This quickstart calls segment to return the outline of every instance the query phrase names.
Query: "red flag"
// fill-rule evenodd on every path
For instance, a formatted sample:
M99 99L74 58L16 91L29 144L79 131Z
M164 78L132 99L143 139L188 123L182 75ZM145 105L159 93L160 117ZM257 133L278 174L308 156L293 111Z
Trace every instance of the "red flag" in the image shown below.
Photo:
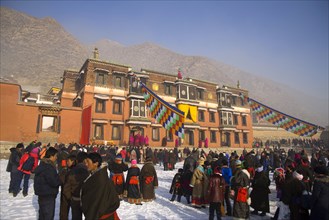
M92 108L91 104L90 106L83 109L82 114L81 121L82 119L82 128L81 133L80 144L87 145L89 144L90 135L91 119L91 106Z

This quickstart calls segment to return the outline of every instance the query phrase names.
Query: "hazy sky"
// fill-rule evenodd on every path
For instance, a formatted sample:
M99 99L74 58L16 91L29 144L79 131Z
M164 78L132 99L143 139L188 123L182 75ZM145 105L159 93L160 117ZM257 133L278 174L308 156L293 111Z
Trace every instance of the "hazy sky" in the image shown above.
M1 1L1 5L41 18L49 16L55 19L69 32L83 43L90 44L104 38L116 41L126 46L150 42L154 43L178 53L185 55L194 55L205 56L232 65L248 72L266 77L303 91L308 94L319 97L328 102L328 10L328 1L168 1L49 1Z

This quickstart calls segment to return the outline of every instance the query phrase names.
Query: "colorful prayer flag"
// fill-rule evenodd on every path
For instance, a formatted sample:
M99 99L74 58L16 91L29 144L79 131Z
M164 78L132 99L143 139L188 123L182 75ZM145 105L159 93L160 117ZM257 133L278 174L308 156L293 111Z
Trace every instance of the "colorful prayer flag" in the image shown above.
M144 83L140 82L143 94L146 104L150 111L152 117L167 130L181 138L184 138L184 112L181 111L175 107L171 105L162 99L153 92L148 88L146 86Z
M307 137L311 137L316 134L318 129L325 129L321 127L304 121L293 117L276 110L273 109L250 98L248 98L248 101L251 108L254 113L261 119L263 119L277 126L295 134L299 136Z

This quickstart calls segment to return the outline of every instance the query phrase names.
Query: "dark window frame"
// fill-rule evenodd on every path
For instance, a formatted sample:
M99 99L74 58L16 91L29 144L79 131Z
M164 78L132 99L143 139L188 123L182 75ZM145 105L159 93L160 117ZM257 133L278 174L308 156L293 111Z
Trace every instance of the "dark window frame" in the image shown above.
M209 111L209 122L216 122L215 112L213 112Z
M158 127L153 127L152 130L152 140L155 141L160 141L160 128ZM159 137L154 137L154 131L158 132L157 133L157 136Z
M217 137L216 133L218 132L214 131L211 130L210 133L210 142L213 143L217 143L217 138L216 135Z
M96 98L95 108L95 112L98 113L106 113L106 101L108 100L98 99ZM102 105L102 109L99 109L98 104L101 103Z
M172 85L171 85L167 83L165 83L164 86L164 93L167 95L172 95Z
M203 122L205 121L205 111L203 110L198 110L198 121Z
M243 142L244 144L248 144L248 134L247 133L243 133Z
M101 85L107 85L107 77L108 73L100 71L96 72L97 75L96 76L96 84Z
M239 134L238 132L234 132L234 140L235 144L240 144L240 140L239 137L240 139Z
M243 115L242 118L242 124L243 126L247 126L247 119L246 115Z
M122 112L123 101L119 100L113 100L113 109L112 113L115 114L122 115L123 111ZM118 104L119 104L119 111L117 111L119 112L115 111L115 105Z
M112 128L112 140L121 140L122 136L122 127L124 126L120 125L113 125ZM114 128L118 128L119 134L119 136L118 137L114 137Z
M104 124L94 124L94 139L97 140L104 140ZM100 127L101 131L101 136L99 137L96 136L97 127Z

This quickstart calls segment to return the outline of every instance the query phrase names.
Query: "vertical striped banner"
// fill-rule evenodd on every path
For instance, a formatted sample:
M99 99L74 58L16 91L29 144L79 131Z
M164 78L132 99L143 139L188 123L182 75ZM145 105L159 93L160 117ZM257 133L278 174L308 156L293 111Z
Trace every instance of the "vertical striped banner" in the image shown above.
M146 86L144 83L140 82L143 94L146 104L150 111L151 116L156 119L156 121L160 124L167 130L179 137L184 139L184 119L185 121L184 113L175 107L170 105L170 104L165 101L158 96L148 88Z

